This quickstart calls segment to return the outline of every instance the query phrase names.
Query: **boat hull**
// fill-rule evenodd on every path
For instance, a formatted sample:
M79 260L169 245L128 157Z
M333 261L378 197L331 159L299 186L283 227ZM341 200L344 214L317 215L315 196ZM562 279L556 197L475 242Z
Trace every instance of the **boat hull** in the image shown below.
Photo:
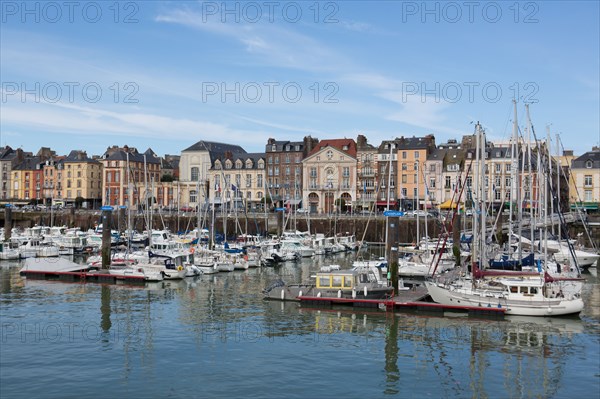
M477 291L466 288L451 288L454 286L445 286L429 281L425 283L429 294L434 302L444 305L449 306L482 307L493 307L504 308L507 315L535 316L556 316L572 314L576 314L582 311L584 305L581 298L564 299L533 300L529 301L523 300L516 300L508 298L501 292L485 291Z

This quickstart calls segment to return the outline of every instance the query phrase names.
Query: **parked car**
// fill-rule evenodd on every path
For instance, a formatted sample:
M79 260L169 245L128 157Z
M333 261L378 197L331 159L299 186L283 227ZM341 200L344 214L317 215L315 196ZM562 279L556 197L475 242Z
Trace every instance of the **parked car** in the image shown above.
M296 210L296 212L301 214L305 214L309 213L309 210L304 208L300 208Z
M185 206L180 208L180 211L185 212L190 212L194 211L194 208L193 208L189 206Z

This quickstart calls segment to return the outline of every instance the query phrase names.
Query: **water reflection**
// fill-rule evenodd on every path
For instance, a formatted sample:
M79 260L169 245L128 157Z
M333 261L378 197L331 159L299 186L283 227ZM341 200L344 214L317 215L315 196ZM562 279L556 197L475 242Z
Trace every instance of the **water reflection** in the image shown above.
M54 381L57 371L52 371L57 357L72 367L80 366L81 359L91 359L104 365L107 375L96 369L92 377L119 380L118 387L108 388L87 378L87 389L117 397L123 387L142 396L197 396L197 385L158 386L149 380L179 380L168 365L183 364L194 370L210 370L211 379L202 379L202 388L206 395L240 396L249 392L262 392L260 396L283 397L302 396L286 389L294 383L310 387L310 397L332 396L329 381L347 381L346 386L335 391L335 397L427 396L530 397L585 396L598 387L599 378L588 371L598 367L598 278L589 274L585 292L587 306L580 318L546 318L508 317L504 320L484 320L454 314L445 316L345 308L310 308L294 303L263 300L260 291L277 277L296 282L307 279L323 264L337 263L347 267L352 258L340 256L332 259L286 264L278 268L252 269L177 281L165 281L140 287L121 285L75 284L22 279L18 274L18 264L0 268L0 299L4 344L1 348L2 386L8 397L31 393L20 384L18 371L24 362L39 364L51 392L66 388ZM18 330L24 323L32 332L31 326L63 326L63 337L23 335ZM239 377L223 391L223 382L232 374L232 364ZM78 382L72 381L73 394L85 394ZM273 375L281 383L277 386L271 385Z

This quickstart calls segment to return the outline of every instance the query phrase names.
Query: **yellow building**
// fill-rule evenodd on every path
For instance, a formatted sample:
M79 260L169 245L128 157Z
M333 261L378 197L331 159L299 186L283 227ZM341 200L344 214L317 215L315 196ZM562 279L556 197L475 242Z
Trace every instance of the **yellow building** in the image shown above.
M86 202L86 207L93 207L100 204L102 199L102 175L103 167L102 163L97 160L88 157L85 151L72 150L69 155L59 162L56 172L56 187L53 194L55 198L60 198L64 199L65 203L75 203L79 197L79 201Z
M571 172L573 176L575 188L575 194L574 199L571 203L572 208L578 205L587 210L596 211L599 209L600 201L600 147L594 146L592 150L572 160L571 167Z

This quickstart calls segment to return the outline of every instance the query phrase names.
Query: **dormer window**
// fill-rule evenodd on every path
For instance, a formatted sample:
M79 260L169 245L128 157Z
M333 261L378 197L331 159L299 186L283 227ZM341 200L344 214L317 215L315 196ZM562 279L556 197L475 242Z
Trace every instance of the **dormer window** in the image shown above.
M585 164L585 167L591 169L593 165L593 164L592 160L587 160Z
M276 150L276 146L277 145L273 144L271 149L274 153Z
M345 145L342 147L344 151L348 151L349 149L348 145Z

